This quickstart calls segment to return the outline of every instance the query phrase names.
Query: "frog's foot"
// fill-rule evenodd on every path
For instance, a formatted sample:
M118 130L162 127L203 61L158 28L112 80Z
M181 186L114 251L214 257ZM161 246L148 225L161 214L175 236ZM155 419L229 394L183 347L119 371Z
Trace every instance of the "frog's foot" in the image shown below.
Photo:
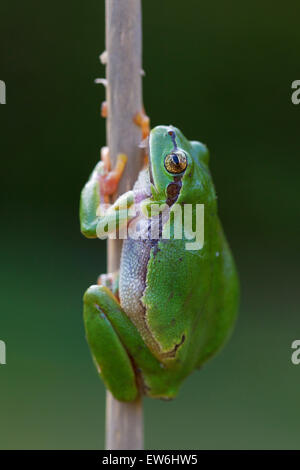
M134 118L134 123L141 127L142 133L142 140L144 140L149 137L150 131L150 118L148 117L143 108L143 110L137 113Z
M125 166L127 161L127 156L124 154L118 154L116 163L115 168L111 171L111 165L108 147L104 147L101 149L101 153L102 169L100 175L100 189L101 199L107 204L109 196L115 193L117 189L120 180L124 171Z
M107 287L116 297L118 300L119 293L118 295L119 287L119 271L116 271L112 273L103 274L99 275L97 280L97 284L100 285Z
M107 102L105 101L103 101L101 105L101 115L103 118L107 118L108 116L108 109Z

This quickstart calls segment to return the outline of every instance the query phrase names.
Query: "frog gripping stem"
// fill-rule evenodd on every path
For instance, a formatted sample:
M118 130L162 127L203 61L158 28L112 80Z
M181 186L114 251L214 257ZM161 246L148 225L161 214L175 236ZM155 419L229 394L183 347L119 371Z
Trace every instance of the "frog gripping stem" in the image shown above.
M143 448L142 395L169 400L174 398L186 377L216 354L229 338L238 311L239 285L234 260L218 216L217 198L209 166L209 150L201 142L190 140L174 125L159 125L150 130L149 118L145 114L142 101L141 64L141 0L124 1L106 0L106 52L107 78L106 82L107 146L102 148L101 157L82 192L80 210L81 231L88 238L108 238L107 273L100 276L97 284L91 286L84 295L84 320L87 339L95 365L107 388L106 427L106 448L110 450L135 450Z

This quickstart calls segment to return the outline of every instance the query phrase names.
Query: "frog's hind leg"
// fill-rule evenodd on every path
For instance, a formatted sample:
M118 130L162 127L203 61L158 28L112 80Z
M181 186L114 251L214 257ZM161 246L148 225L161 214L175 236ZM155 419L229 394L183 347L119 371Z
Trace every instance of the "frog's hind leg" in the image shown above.
M140 392L156 398L173 398L177 393L180 380L169 365L164 365L152 354L135 326L124 312L116 298L108 288L102 285L93 285L86 292L84 298L84 319L87 338L95 364L107 387L119 401L133 401Z
M119 316L126 316L122 310L117 300L106 286L93 285L87 290L84 296L84 320L87 340L97 369L107 387L118 400L123 401L132 401L137 397L138 391L133 363L114 326L110 319Z

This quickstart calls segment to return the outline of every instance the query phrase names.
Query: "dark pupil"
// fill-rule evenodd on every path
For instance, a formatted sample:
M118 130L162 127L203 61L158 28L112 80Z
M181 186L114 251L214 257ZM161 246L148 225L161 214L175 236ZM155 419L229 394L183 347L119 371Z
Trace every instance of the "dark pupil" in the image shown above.
M173 155L173 161L177 166L179 164L179 160L177 155Z

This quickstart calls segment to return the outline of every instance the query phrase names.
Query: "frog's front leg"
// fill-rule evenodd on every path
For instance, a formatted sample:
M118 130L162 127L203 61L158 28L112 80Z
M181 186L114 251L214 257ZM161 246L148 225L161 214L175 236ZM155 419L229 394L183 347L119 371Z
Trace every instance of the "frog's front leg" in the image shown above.
M122 223L125 224L128 220L125 216L129 208L134 202L132 190L124 194L113 205L108 208L108 198L116 191L118 183L123 173L127 158L125 154L119 154L115 168L111 170L108 148L104 147L101 152L101 161L97 163L88 181L82 190L80 204L80 220L82 233L88 238L97 238L97 227L99 223L101 233L101 223L103 227L112 219L116 219L116 212L120 206L123 210L117 220L117 226ZM124 200L128 203L128 207L124 204ZM114 227L110 223L109 226Z
M127 156L124 154L118 154L116 164L114 169L111 169L111 164L108 147L102 147L101 152L101 170L99 176L100 193L100 197L101 203L109 203L109 197L116 192L118 185L123 173L127 160Z

